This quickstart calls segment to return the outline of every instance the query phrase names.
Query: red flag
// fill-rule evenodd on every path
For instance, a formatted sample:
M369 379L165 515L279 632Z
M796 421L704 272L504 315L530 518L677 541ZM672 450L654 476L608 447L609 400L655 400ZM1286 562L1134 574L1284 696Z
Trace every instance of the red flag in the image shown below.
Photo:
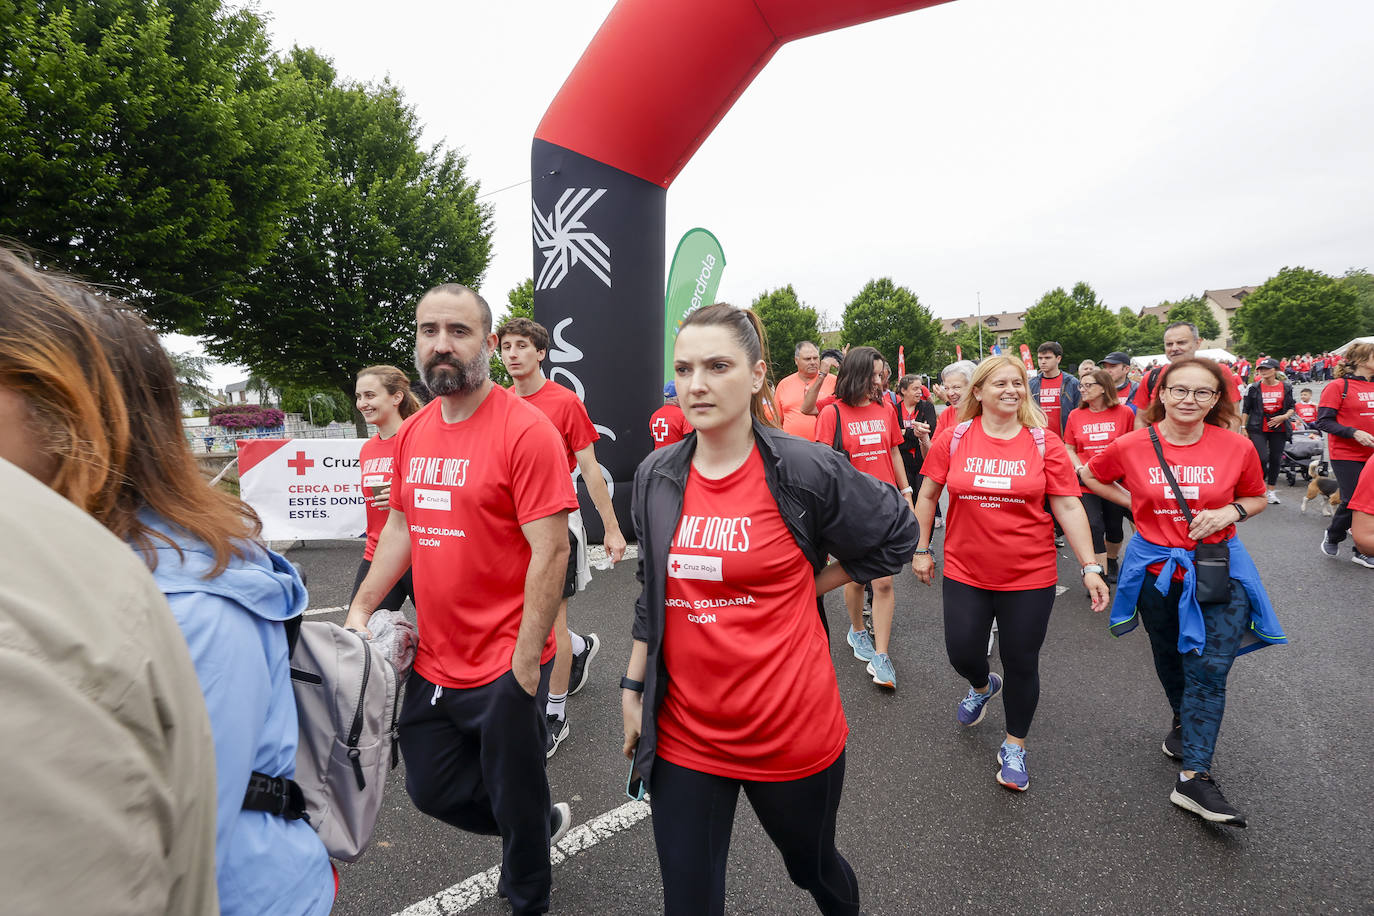
M963 360L962 351L961 345L956 344L956 358L959 362Z
M1028 345L1022 344L1020 347L1020 351L1023 361L1028 372L1034 371L1034 364Z
M899 379L905 376L905 373L904 345L899 346L898 374Z

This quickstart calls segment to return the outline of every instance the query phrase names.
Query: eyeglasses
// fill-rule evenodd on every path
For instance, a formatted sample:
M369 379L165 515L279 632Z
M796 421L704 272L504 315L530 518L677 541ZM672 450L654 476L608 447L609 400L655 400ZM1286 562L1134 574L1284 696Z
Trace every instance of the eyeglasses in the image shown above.
M1173 386L1166 389L1171 397L1176 401L1183 401L1191 395L1198 404L1204 404L1209 403L1217 397L1218 393L1217 389L1205 388L1190 389L1182 386Z
M1080 387L1086 389L1092 387L1102 387L1100 384L1094 381L1084 381L1086 382L1081 382Z

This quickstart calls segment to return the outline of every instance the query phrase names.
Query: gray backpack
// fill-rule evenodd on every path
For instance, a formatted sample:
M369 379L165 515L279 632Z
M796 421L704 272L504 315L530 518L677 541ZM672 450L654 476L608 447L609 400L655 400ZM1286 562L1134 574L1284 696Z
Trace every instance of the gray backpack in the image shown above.
M289 819L306 819L317 832L332 857L349 863L361 857L369 844L381 805L386 775L397 763L399 748L395 742L399 711L399 684L397 672L382 650L357 632L323 621L303 622L298 618L286 622L299 731L295 779L252 773L243 808L264 811Z

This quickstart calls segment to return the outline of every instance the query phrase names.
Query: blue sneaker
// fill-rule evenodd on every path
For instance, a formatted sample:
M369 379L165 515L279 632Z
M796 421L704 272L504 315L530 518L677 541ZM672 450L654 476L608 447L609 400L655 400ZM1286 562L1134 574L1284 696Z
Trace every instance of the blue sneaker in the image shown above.
M1328 557L1334 558L1338 556L1339 550L1339 545L1330 540L1329 532L1324 534L1322 542L1320 546L1322 553Z
M957 710L957 717L959 722L967 726L973 726L979 724L985 716L988 702L1001 693L1003 683L1002 678L995 673L989 673L989 690L985 693L979 693L971 687L965 698L960 701Z
M872 639L866 630L855 631L851 629L847 636L847 641L852 649L855 658L862 661L871 661L875 655L875 650Z
M866 669L872 677L875 684L894 690L896 689L896 682L895 669L888 654L884 653L874 654Z
M996 778L1001 785L1017 791L1024 791L1028 788L1029 780L1026 764L1026 748L1005 741L1001 747L997 757L1000 768Z

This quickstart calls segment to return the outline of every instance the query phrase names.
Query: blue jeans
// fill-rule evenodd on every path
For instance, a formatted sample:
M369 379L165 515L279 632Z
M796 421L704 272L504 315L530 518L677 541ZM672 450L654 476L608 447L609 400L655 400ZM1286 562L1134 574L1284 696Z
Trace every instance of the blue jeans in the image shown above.
M1182 723L1183 769L1210 772L1217 737L1225 708L1227 678L1248 623L1250 608L1249 597L1239 582L1231 579L1229 603L1201 604L1206 633L1206 644L1202 654L1178 652L1178 606L1183 583L1173 582L1167 595L1160 595L1149 576L1142 589L1136 607L1150 640L1157 674L1175 715Z

